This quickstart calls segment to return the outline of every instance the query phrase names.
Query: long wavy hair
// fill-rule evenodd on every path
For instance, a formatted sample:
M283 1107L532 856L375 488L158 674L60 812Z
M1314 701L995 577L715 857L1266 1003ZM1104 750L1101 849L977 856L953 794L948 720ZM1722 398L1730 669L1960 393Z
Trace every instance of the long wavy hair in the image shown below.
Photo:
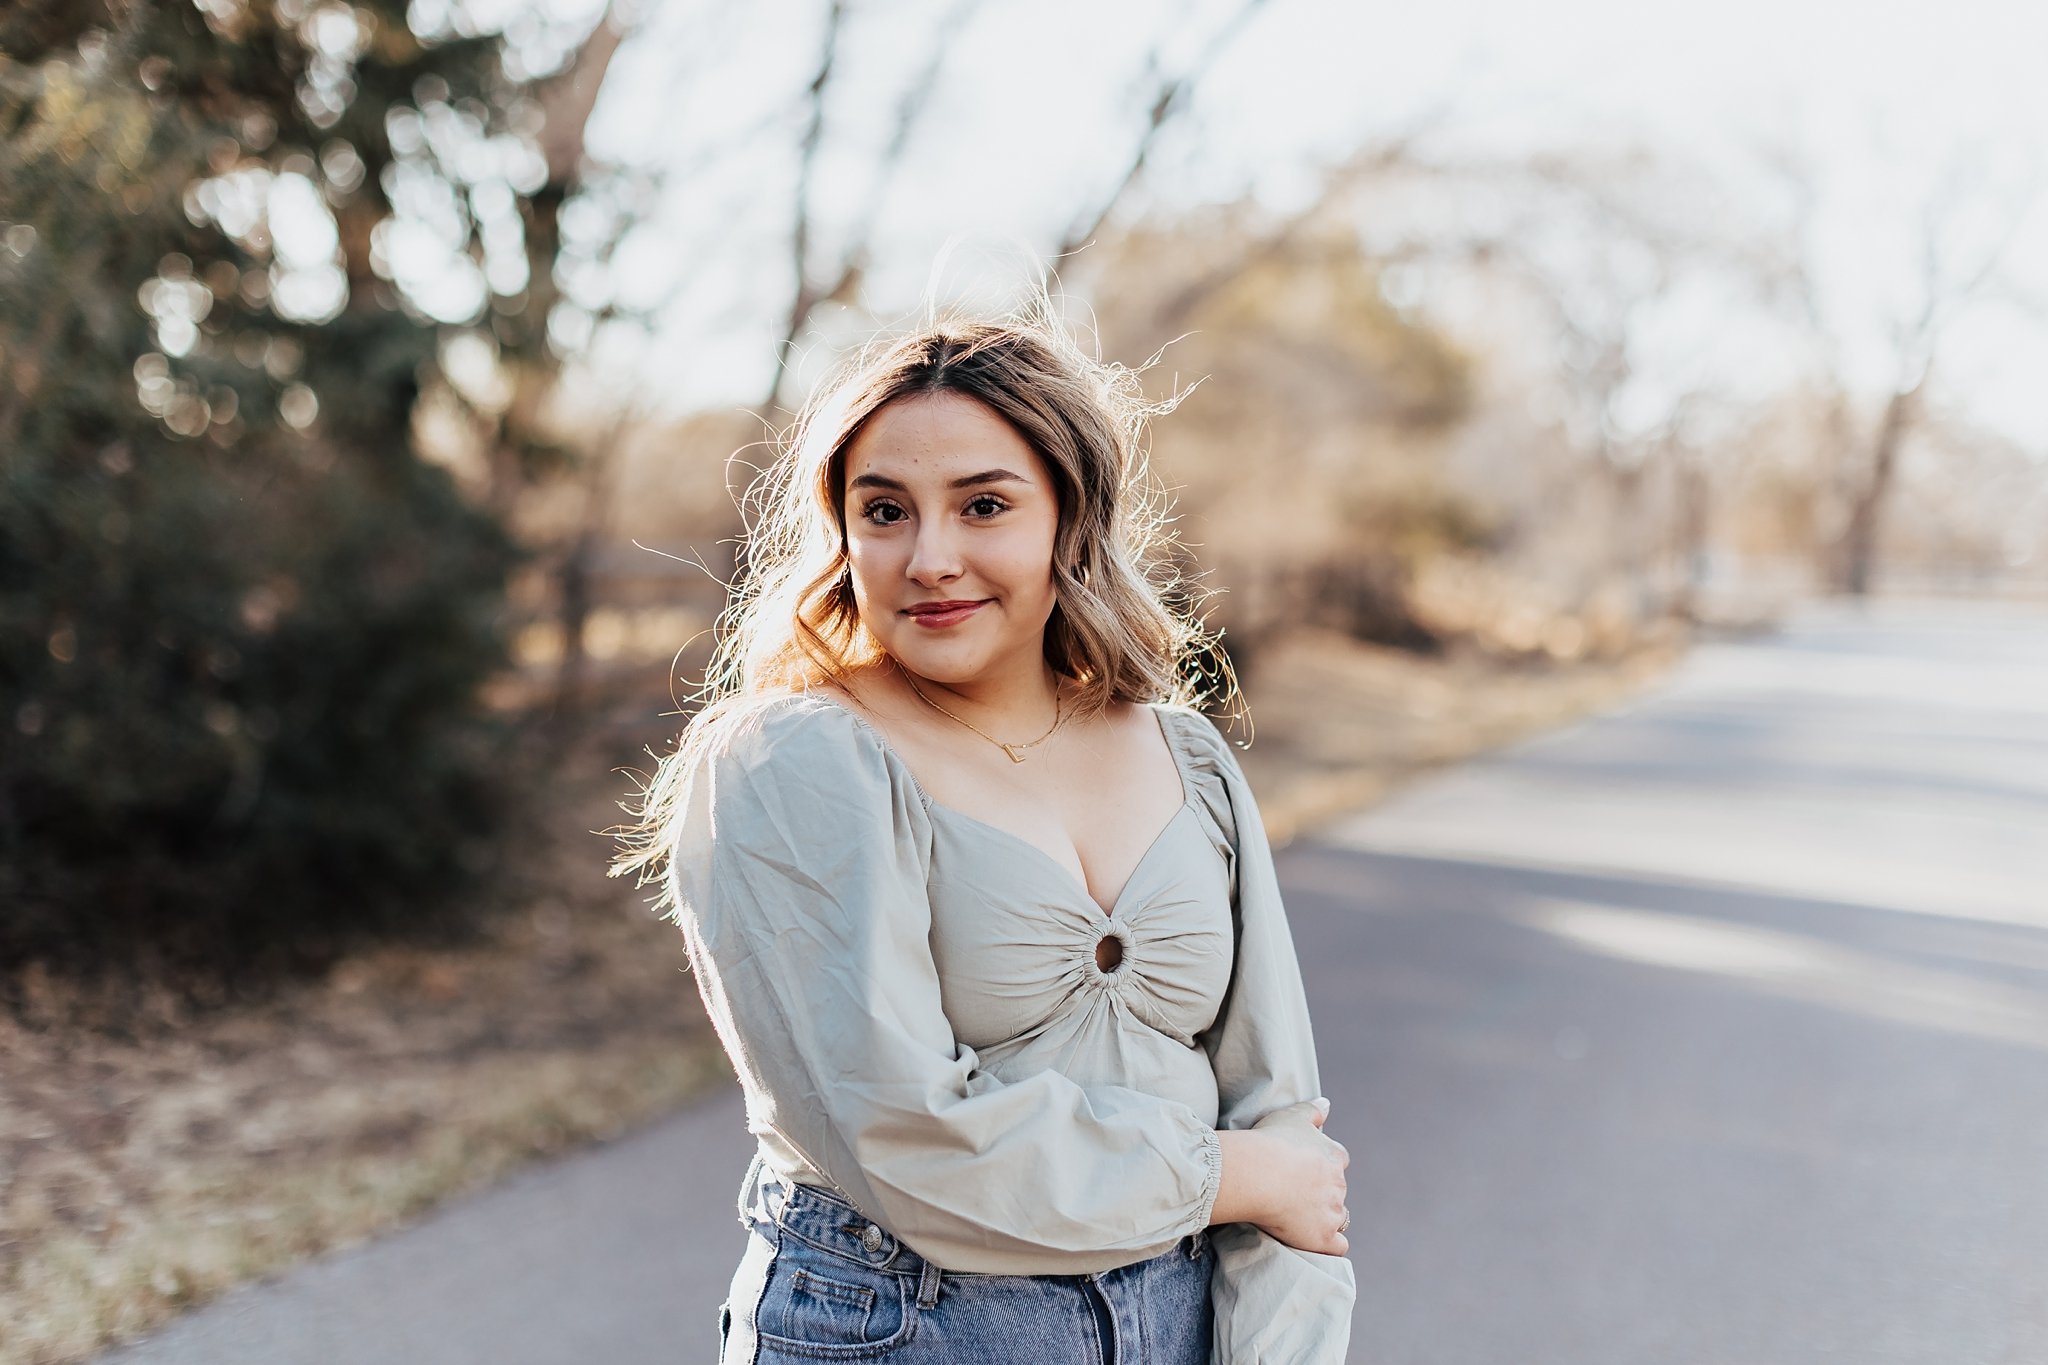
M846 452L874 414L896 401L941 394L970 396L1006 420L1044 459L1056 491L1059 512L1052 559L1056 602L1044 634L1044 657L1055 672L1078 683L1076 718L1094 715L1113 702L1158 702L1243 709L1229 660L1198 614L1204 598L1171 531L1167 495L1151 470L1144 436L1150 419L1173 410L1186 392L1155 402L1144 399L1137 371L1087 354L1041 295L1008 315L937 314L906 336L882 337L844 358L814 393L783 437L777 457L742 497L742 564L718 623L714 656L693 699L702 705L628 810L635 822L609 831L622 845L609 870L644 885L663 873L686 776L703 737L717 717L753 698L802 691L875 663L885 651L859 618L848 559L844 491Z

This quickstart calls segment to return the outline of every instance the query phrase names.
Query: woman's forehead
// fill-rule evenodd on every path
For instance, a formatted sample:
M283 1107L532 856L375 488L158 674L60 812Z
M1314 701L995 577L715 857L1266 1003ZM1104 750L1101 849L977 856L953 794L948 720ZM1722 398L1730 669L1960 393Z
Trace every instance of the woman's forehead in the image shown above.
M940 489L998 482L992 475L1005 475L1004 481L1032 483L1045 479L1044 464L1029 442L998 414L975 398L949 393L896 399L871 416L847 451L845 477L849 487L883 485Z

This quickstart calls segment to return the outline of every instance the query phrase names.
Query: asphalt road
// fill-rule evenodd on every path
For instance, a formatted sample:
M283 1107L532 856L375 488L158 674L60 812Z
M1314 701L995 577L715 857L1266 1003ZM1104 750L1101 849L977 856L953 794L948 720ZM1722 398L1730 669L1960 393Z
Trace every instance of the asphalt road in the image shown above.
M1433 777L1281 854L1283 882L1309 982L1336 1134L1352 1151L1353 1252L1360 1288L1352 1360L1380 1365L1731 1365L1839 1361L1868 1365L2037 1365L2048 1360L2048 609L1889 606L1874 614L1811 611L1775 637L1703 646L1668 683L1627 707ZM625 1140L525 1174L385 1239L230 1296L107 1360L125 1365L645 1364L712 1360L715 1310L743 1240L730 1206L748 1151L736 1098L726 1095Z

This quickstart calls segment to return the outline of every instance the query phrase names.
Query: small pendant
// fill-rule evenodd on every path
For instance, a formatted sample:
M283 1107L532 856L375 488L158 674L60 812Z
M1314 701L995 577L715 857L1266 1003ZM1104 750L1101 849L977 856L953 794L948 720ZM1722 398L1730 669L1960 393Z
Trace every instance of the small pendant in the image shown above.
M1000 745L1008 755L1013 763L1022 763L1025 759L1025 755L1020 752L1020 748L1029 746L1017 746L998 741Z

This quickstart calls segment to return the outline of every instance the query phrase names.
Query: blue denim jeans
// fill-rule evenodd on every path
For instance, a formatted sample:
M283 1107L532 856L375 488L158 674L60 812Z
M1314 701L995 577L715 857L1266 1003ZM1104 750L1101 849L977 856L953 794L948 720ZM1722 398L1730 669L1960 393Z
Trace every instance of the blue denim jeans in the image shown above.
M1211 1355L1210 1257L1204 1233L1184 1238L1175 1249L1149 1260L1094 1274L1025 1276L954 1272L933 1266L830 1191L782 1182L756 1168L742 1193L742 1223L749 1228L748 1244L720 1314L720 1365L792 1365L834 1360L882 1361L892 1365L1159 1365L1207 1365Z

